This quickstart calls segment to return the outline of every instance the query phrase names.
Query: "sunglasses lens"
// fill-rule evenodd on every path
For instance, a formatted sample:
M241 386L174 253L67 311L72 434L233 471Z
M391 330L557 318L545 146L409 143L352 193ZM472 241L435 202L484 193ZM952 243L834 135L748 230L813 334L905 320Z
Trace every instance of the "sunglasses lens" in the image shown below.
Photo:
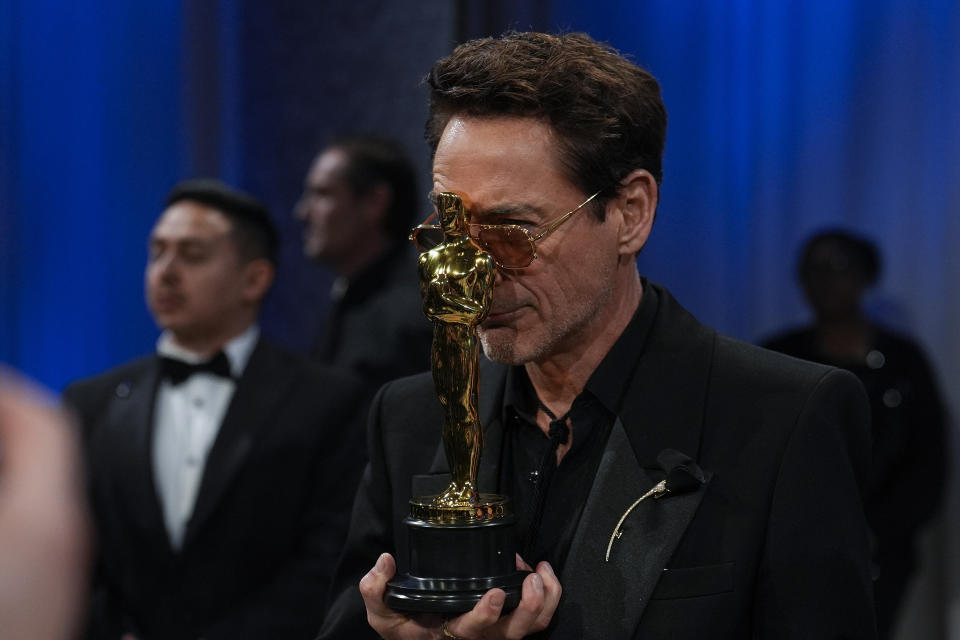
M411 234L411 238L415 244L419 252L423 253L432 249L443 242L443 233L441 228L437 227L416 227Z
M480 246L490 253L501 266L507 268L522 268L528 266L532 261L534 256L532 244L529 237L518 227L505 225L503 226L481 227L472 228L473 235Z

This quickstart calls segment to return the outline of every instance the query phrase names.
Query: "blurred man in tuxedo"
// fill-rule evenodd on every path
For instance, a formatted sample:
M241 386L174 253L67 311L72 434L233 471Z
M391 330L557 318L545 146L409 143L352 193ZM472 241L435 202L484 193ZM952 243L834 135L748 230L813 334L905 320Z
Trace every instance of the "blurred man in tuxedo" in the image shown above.
M127 634L140 639L309 637L318 624L316 607L326 589L331 563L340 548L345 514L342 486L356 478L343 476L364 457L353 420L362 391L356 381L276 348L259 333L257 312L274 279L277 235L268 211L257 201L217 182L198 180L176 185L150 235L145 278L147 304L162 332L155 353L68 387L64 397L81 415L98 549L89 636L118 639ZM326 464L335 454L338 465Z
M333 269L337 276L331 291L331 310L321 325L313 353L318 361L345 367L361 375L372 393L387 380L428 369L432 330L421 309L416 280L416 257L406 239L416 217L418 203L415 170L401 146L396 141L369 135L339 138L317 155L305 178L304 191L294 213L303 224L303 251L308 258Z
M875 638L867 529L861 497L869 460L868 408L862 386L850 373L785 357L717 334L687 313L665 288L640 277L634 260L650 235L659 197L666 114L656 79L609 47L580 34L509 33L500 38L467 42L436 63L428 77L431 94L427 138L433 152L433 190L459 193L469 205L470 235L497 263L491 312L478 328L488 362L481 363L479 412L486 440L479 471L480 489L513 497L523 549L517 568L530 568L517 608L504 615L505 591L493 588L462 616L408 616L384 605L387 582L406 565L408 499L450 482L438 435L443 412L428 374L386 384L374 401L369 423L370 461L355 502L347 546L334 579L334 601L320 635L325 638L433 638L694 639ZM451 562L470 549L451 549ZM651 491L663 497L638 502Z

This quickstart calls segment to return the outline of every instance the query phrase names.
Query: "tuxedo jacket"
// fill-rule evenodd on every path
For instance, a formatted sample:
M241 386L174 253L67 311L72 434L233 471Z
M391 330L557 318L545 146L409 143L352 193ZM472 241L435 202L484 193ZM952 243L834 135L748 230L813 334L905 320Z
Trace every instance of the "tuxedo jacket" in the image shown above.
M555 639L792 639L875 638L868 537L861 496L869 464L869 410L862 386L850 373L784 356L724 337L696 321L662 287L646 284L644 295L655 297L655 320L642 346L577 527L560 577L563 595L549 629L540 636ZM398 555L402 572L408 536L403 524L409 498L450 475L439 438L442 412L429 375L398 380L382 389L372 407L368 434L370 458L355 501L347 545L334 579L332 605L320 636L324 638L376 638L365 626L365 613L356 585L384 550ZM486 434L478 481L482 491L496 490L504 428L501 407L507 368L487 361L481 366L479 410ZM689 455L703 469L706 482L695 491L642 501L626 518L607 562L604 556L617 523L632 504L664 477L655 458L668 447Z
M357 381L280 350L261 338L240 378L206 462L194 509L180 551L171 549L154 480L151 448L153 407L159 378L159 358L150 355L69 387L64 398L80 415L98 548L89 630L91 638L119 639L122 632L133 632L139 640L195 638L311 638L319 624L317 607L322 605L332 567L340 551L353 492L365 461L362 430L354 413L362 400Z

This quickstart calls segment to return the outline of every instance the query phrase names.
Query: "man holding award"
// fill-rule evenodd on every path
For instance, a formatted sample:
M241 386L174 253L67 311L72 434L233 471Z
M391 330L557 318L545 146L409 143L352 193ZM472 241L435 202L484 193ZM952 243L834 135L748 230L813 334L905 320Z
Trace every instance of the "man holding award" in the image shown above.
M462 198L467 236L495 265L490 309L476 327L482 348L476 411L483 433L476 483L478 492L453 501L461 516L447 516L441 499L457 486L447 456L450 390L437 383L437 332L446 331L443 318L434 317L434 372L389 383L372 403L369 434L370 462L357 495L347 545L334 580L333 602L321 638L622 638L875 638L867 529L860 494L869 462L868 410L863 390L852 374L780 356L719 335L687 314L667 290L639 276L634 260L649 238L658 201L666 118L657 80L610 48L579 34L515 33L466 43L435 65L428 78L431 94L427 139L433 150L434 200ZM498 563L515 549L519 581ZM413 233L422 250L432 249L427 224Z

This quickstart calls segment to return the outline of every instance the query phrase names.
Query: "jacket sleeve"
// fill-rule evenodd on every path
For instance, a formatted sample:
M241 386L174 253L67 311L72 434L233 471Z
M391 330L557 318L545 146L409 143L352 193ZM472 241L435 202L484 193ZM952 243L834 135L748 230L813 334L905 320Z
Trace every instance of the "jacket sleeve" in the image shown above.
M343 488L355 485L366 456L364 451L362 418L357 411L345 410L324 418L338 425L331 433L339 433L340 437L327 439L322 450L318 451L314 466L314 496L303 515L301 542L272 578L242 601L236 603L215 623L206 629L202 636L209 640L225 640L237 638L310 638L315 632L323 617L325 594L333 568L342 549L353 492ZM361 388L336 386L327 390L340 399L343 408L361 407Z
M870 463L869 404L862 386L852 374L834 369L824 375L806 400L784 448L774 489L756 593L754 637L773 640L817 638L824 640L847 638L860 640L876 638L868 529L863 504Z
M381 553L388 552L395 554L393 526L390 507L392 491L387 471L382 434L381 417L384 396L389 385L380 390L373 401L369 418L367 440L369 462L363 474L354 502L346 543L333 577L327 614L320 633L319 639L376 639L380 637L367 625L366 612L358 587L360 580L372 567Z

